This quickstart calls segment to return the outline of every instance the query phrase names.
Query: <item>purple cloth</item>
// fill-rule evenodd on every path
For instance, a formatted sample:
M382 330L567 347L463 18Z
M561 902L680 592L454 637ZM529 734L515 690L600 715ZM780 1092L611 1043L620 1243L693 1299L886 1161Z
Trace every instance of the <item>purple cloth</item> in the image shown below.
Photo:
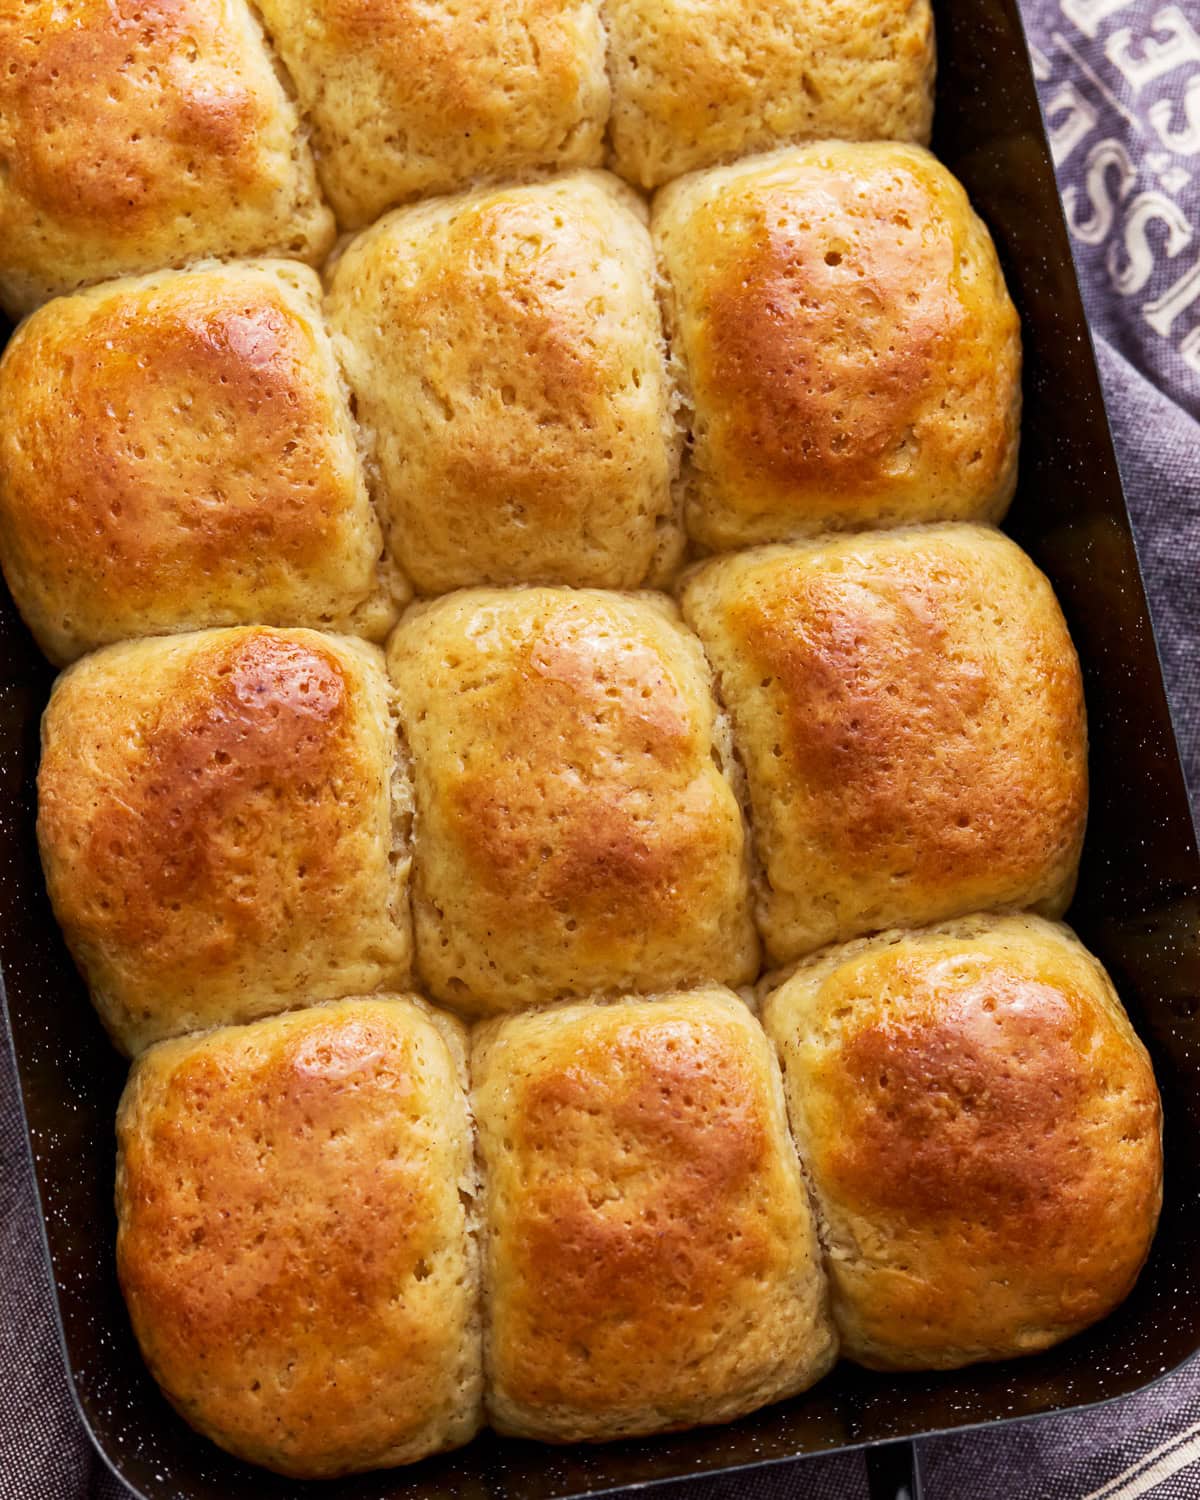
M1088 315L1097 337L1108 406L1137 530L1156 627L1195 809L1200 798L1200 425L1200 0L1023 0L1023 8Z
M1184 412L1200 419L1200 5L1194 0L1152 4L1134 0L1026 0L1025 13L1043 105L1079 271L1094 330ZM1113 409L1118 423L1123 416L1118 396Z
M1026 15L1091 320L1095 329L1111 415L1134 515L1193 797L1200 798L1200 654L1197 628L1200 557L1200 0L1147 4L1139 0L1025 0ZM1087 1413L926 1443L921 1456L929 1500L1134 1500L1191 1500L1200 1495L1200 1364L1192 1364L1148 1393ZM0 1370L0 1500L118 1500L126 1493L91 1450L70 1402L57 1344L10 1064L0 1055ZM856 1456L783 1466L756 1478L668 1487L653 1492L664 1500L858 1500L867 1493L863 1460Z

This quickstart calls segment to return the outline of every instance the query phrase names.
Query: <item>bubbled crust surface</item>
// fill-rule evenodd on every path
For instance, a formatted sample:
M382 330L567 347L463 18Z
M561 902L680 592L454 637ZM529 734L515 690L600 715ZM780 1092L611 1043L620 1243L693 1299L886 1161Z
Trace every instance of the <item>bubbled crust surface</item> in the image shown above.
M338 264L331 286L330 313L362 420L377 444L381 509L390 522L390 547L422 592L433 594L480 583L539 582L626 588L671 569L681 542L670 488L680 452L664 361L662 325L654 294L654 260L640 203L616 179L591 172L540 184L440 201L393 214L353 243Z
M648 189L701 166L805 138L929 140L933 112L934 36L929 0L661 0L605 0L614 96L611 129L615 171Z
M781 963L825 944L891 926L908 926L1013 904L1061 915L1072 893L1087 815L1086 725L1078 660L1048 581L1011 541L991 529L964 525L922 528L752 551L704 564L684 585L683 613L705 642L747 775L755 840L764 875L759 894L760 928L771 956Z
M320 1477L404 1462L468 1441L479 1425L481 1397L472 1135L465 1093L465 1036L455 1022L408 998L349 1001L154 1047L135 1065L118 1114L118 1268L135 1331L154 1376L186 1419L231 1452L288 1475Z
M595 0L405 0L263 0L261 10L316 130L318 170L343 227L359 228L393 205L420 196L453 191L477 179L518 174L538 167L599 165L609 104L604 35Z
M656 199L653 229L669 284L676 353L686 370L693 410L693 446L685 481L688 531L716 551L826 530L933 520L1000 519L1015 488L1020 414L1020 329L990 237L957 181L927 152L915 146L827 142L683 179Z
M877 1368L945 1368L1044 1349L1107 1314L1129 1291L1147 1253L1161 1204L1161 1111L1150 1063L1102 969L1065 927L1026 916L971 919L916 933L893 932L809 959L764 1004L764 1022L782 1057L793 1127L817 1200L844 1354Z
M411 939L408 900L410 792L400 765L381 651L349 638L249 627L122 644L87 657L58 678L43 722L38 831L48 889L65 937L92 990L93 1000L118 1044L133 1053L164 1037L342 995L404 985L409 975Z
M317 274L293 262L263 262L121 281L48 303L17 331L0 365L0 550L8 583L45 652L59 664L112 641L208 626L261 623L350 629L381 638L398 615L399 580L380 582L381 534L367 495L353 424L320 309Z
M727 1420L808 1387L830 1368L836 1353L813 1222L786 1123L777 1065L759 1025L732 993L708 990L603 1006L571 1005L486 1023L476 1034L472 1057L474 1099L486 1188L486 1357L489 1417L499 1430L558 1442L610 1438Z
M389 644L389 662L413 765L416 810L414 914L419 971L433 995L471 1013L506 1010L569 995L659 989L707 978L738 985L756 974L757 946L750 914L746 838L739 803L717 760L729 761L703 655L666 598L533 588L519 591L466 591L410 611Z
M326 254L335 232L332 218L319 197L313 164L296 111L277 76L256 22L242 0L0 0L0 260L0 302L10 314L24 313L50 296L121 274L180 264L197 257L283 253L316 263Z

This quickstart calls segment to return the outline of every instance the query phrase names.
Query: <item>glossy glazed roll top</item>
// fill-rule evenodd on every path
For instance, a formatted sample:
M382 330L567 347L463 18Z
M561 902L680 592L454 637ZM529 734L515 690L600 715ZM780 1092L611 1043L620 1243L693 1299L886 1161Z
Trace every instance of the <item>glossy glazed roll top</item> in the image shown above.
M469 1440L481 1419L475 1168L465 1086L465 1038L457 1023L412 999L376 995L155 1046L134 1066L118 1116L118 1269L136 1333L151 1369L182 1415L240 1457L298 1477L324 1477L413 1460Z
M58 678L43 725L38 831L47 884L57 917L104 1021L122 1049L135 1053L154 1040L323 1000L407 984L411 948L408 906L410 795L398 748L382 654L361 642L309 632L247 628L128 643L91 655Z
M836 1352L807 1197L786 1125L776 1061L755 1019L732 993L706 989L607 1006L570 1005L485 1024L476 1034L472 1067L486 1189L486 1335L489 1415L501 1431L559 1441L608 1438L726 1420L810 1385L830 1367Z
M207 256L287 255L317 263L331 248L335 224L320 196L304 130L249 6L242 0L8 0L0 9L0 232L0 306L16 317L51 296L111 277L179 265Z
M743 984L757 973L758 949L749 909L748 851L741 811L727 772L728 747L703 654L664 598L533 588L513 591L466 591L411 611L389 643L389 663L412 760L416 806L415 925L419 974L434 997L476 1015L572 996L651 990L710 979Z
M47 655L60 664L113 641L211 626L262 623L345 630L380 640L394 622L408 590L396 570L381 566L382 538L366 489L356 432L320 307L321 287L315 272L291 261L218 265L115 282L46 304L19 329L0 359L0 553L10 589Z
M1148 1252L1162 1196L1161 1110L1151 1066L1102 968L1065 927L1027 916L971 919L917 932L891 932L807 959L764 1003L764 1021L784 1064L794 1133L815 1194L844 1352L875 1368L945 1368L1045 1349L1108 1313L1128 1292Z
M653 228L668 285L676 352L684 367L693 439L685 486L689 532L708 549L720 550L820 532L937 520L999 520L1015 488L1021 395L1019 324L989 235L957 181L931 154L911 145L824 142L680 179L656 198Z
M769 953L777 962L875 930L1015 904L1061 915L1074 888L1087 811L1086 726L1079 664L1061 612L1046 578L1010 540L989 529L962 525L908 529L747 551L702 565L683 591L684 613L707 647L747 777L755 841L764 876L759 885L759 921Z

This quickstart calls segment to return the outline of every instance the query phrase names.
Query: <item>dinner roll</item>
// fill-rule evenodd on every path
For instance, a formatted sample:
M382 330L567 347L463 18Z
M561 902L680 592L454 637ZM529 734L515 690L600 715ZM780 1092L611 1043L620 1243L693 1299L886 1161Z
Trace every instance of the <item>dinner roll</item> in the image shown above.
M43 721L38 830L47 887L64 934L114 1040L130 1054L163 1037L407 982L411 947L407 889L410 792L398 748L381 651L355 640L303 631L242 628L125 643L84 658L58 679Z
M353 424L320 310L320 283L313 270L293 263L264 261L115 282L48 303L18 330L0 361L0 558L13 595L46 653L59 664L110 641L206 626L262 622L343 629L381 638L397 617L401 582L391 566L380 575L381 534L366 492Z
M413 998L352 999L155 1046L134 1066L118 1115L118 1270L136 1334L151 1371L190 1424L239 1457L298 1478L323 1477L407 1462L469 1440L480 1423L481 1384L473 1147L465 1090L465 1036L457 1023Z
M757 848L765 875L759 894L760 930L776 962L883 927L913 925L1013 904L1061 915L1073 891L1087 808L1086 729L1079 664L1048 580L1011 541L989 528L958 525L905 530L757 550L712 561L690 576L683 611L708 648L746 772Z
M685 368L693 415L693 446L685 482L688 529L704 546L717 551L821 531L940 519L1000 519L1015 488L1020 408L1020 331L991 240L957 181L927 152L913 145L825 143L689 177L664 190L656 200L653 227L670 293L676 355Z
M315 128L318 171L343 227L361 228L397 202L461 188L476 179L518 175L537 168L600 164L609 105L604 33L594 0L369 0L261 0L260 9Z
M390 641L389 663L412 759L416 810L414 917L419 971L433 995L469 1013L497 1012L571 995L664 988L707 978L740 985L757 973L757 947L750 911L746 837L739 803L725 772L732 759L702 652L665 596L538 589L465 591L410 610Z
M1045 1349L1107 1314L1128 1293L1147 1254L1161 1203L1161 1110L1151 1066L1103 970L1066 928L1031 916L973 917L918 932L893 931L809 958L765 1001L764 1022L783 1060L792 1126L817 1200L843 1352L875 1369L946 1368Z
M319 196L313 163L295 106L283 86L250 8L241 0L25 0L0 6L0 304L13 317L58 293L123 274L182 264L199 257L287 254L316 264L333 242L334 221Z
M692 169L789 141L824 137L929 141L933 111L934 39L930 0L604 0L613 84L611 131L615 171L650 189Z
M836 1350L816 1235L786 1119L777 1063L757 1022L733 994L716 988L643 1000L561 1006L487 1023L476 1033L472 1055L473 1095L485 1184L485 1355L489 1416L501 1432L560 1442L607 1439L725 1421L809 1387L832 1366Z
M615 178L589 174L424 204L391 215L350 245L333 277L329 310L362 419L377 442L381 507L390 526L390 547L422 592L433 594L480 583L550 582L621 588L662 581L677 559L681 542L671 490L679 452L644 208Z

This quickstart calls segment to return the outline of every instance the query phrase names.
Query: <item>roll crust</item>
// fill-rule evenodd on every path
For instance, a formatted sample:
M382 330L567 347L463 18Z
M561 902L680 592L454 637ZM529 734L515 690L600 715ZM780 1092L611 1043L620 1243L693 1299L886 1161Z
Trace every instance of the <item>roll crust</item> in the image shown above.
M653 231L670 290L675 351L685 370L693 414L691 460L684 478L689 533L712 551L782 540L830 529L865 528L934 520L1000 520L1015 489L1020 416L1020 329L990 237L957 181L926 150L902 144L824 142L682 179L656 198Z
M286 254L317 264L331 246L335 225L319 194L312 160L296 109L283 88L251 10L240 0L11 0L0 9L0 156L9 168L0 180L0 302L12 317L27 312L48 297L115 276L181 264L200 257Z
M807 1388L829 1368L837 1352L826 1309L825 1284L805 1190L787 1131L777 1065L763 1034L745 1006L728 991L706 990L605 1006L570 1005L487 1023L475 1034L472 1085L486 1186L487 1379L489 1416L499 1431L560 1442L605 1439L723 1421Z
M119 1046L135 1054L154 1040L348 994L401 986L408 980L411 949L408 895L410 792L398 752L381 652L354 639L249 627L129 643L88 656L58 678L43 723L38 832L49 894L68 944L91 988L94 1003Z
M482 1384L474 1229L477 1186L465 1089L465 1036L458 1024L409 997L347 1001L152 1047L134 1067L118 1114L118 1269L134 1328L151 1371L184 1417L207 1436L242 1458L298 1478L326 1477L407 1462L468 1441L480 1425Z
M1030 916L976 917L917 932L891 932L807 959L766 999L762 1017L782 1057L794 1134L816 1195L844 1354L876 1369L947 1368L1044 1349L1106 1315L1129 1292L1149 1249L1162 1199L1161 1109L1150 1063L1100 965L1065 927Z
M345 392L321 315L319 278L309 268L290 262L261 262L119 281L48 303L16 331L0 364L0 553L13 595L46 654L59 664L118 640L212 626L259 623L341 629L381 639L395 621L406 589L394 567L381 571L382 535L370 504Z
M389 644L389 663L412 759L416 805L415 931L420 972L431 994L472 1014L511 1009L564 996L656 989L712 977L738 985L756 974L757 947L750 914L746 840L739 802L722 768L730 759L702 654L665 598L532 588L517 591L466 591L409 611Z
M935 55L932 12L926 0L689 0L604 0L614 89L611 131L614 170L647 189L698 168L789 142L817 138L928 142L932 123Z
M600 165L609 104L604 35L595 0L455 0L264 0L261 11L315 129L318 170L343 228L362 228L390 207L418 197L451 192L481 180L519 176L536 169Z
M353 243L336 266L329 309L362 419L374 438L379 468L379 497L392 551L422 592L436 595L461 586L534 582L628 588L669 574L682 546L671 487L680 447L665 366L662 324L654 293L653 255L641 207L623 184L601 174L582 174L550 182L443 200L394 213Z
M752 551L707 562L685 583L683 612L708 649L747 775L755 839L764 874L758 901L760 931L776 962L874 930L1013 905L1060 916L1074 888L1087 810L1086 726L1079 663L1050 584L1019 548L991 529L962 525L905 530Z

